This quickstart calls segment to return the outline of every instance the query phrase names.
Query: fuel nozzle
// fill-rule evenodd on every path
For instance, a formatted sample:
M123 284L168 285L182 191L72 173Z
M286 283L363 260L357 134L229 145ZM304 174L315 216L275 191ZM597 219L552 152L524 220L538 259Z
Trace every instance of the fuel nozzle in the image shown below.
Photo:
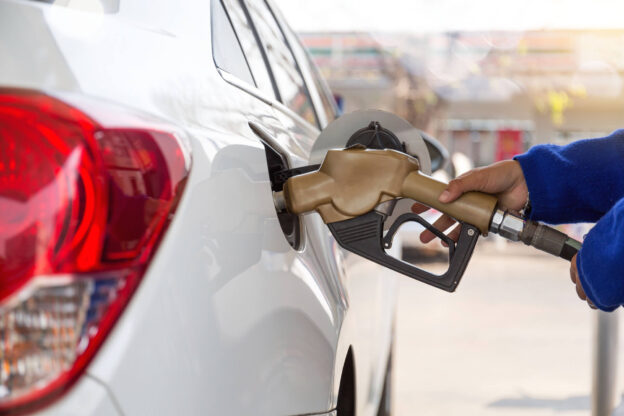
M571 238L567 235L549 226L530 220L525 220L515 214L497 209L492 218L490 228L490 232L497 234L512 241L521 241L530 246L570 261L576 253L580 250L581 246L580 242Z
M364 149L359 147L340 150L329 150L318 170L289 177L283 185L283 190L274 193L274 201L278 210L300 215L315 210L328 226L338 243L346 249L403 274L447 291L455 290L471 256L478 237L493 232L513 241L520 241L551 254L570 260L580 247L580 243L551 227L531 221L526 221L514 214L500 210L496 196L478 192L467 192L448 204L440 202L438 198L448 185L421 172L418 160L406 154L393 150ZM390 214L379 209L380 205L395 201L401 198L408 198L435 209L459 221L462 225L458 241L446 240L449 247L449 268L445 274L435 275L391 256L386 252L397 229L406 221L416 221L441 238L447 237L430 224L425 225L417 214L410 213L402 214L388 228L384 225Z

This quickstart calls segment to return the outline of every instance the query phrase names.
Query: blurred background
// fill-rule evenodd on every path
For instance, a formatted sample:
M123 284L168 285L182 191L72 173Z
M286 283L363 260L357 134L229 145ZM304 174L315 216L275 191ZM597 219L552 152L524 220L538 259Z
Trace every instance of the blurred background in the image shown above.
M623 126L624 4L616 1L532 1L386 0L382 2L367 0L278 0L278 6L300 36L345 112L374 107L396 113L436 138L449 150L450 162L439 175L449 179L469 169L512 157L539 143L565 144L581 138L601 137ZM592 365L597 314L577 299L568 275L568 264L519 245L488 238L481 242L456 294L451 295L399 278L401 289L398 314L394 399L398 415L591 415ZM444 253L440 246L420 247L416 228L403 231L403 253L413 261L428 263L429 269L443 268ZM621 360L608 364L617 371L613 394L614 405L620 403L624 370ZM580 240L591 224L562 227ZM624 414L619 407L614 414Z

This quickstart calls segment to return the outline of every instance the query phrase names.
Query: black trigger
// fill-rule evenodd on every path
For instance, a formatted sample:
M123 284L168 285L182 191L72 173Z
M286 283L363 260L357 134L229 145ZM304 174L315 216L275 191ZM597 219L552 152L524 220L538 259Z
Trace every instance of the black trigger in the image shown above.
M386 250L392 247L394 237L401 225L407 222L416 222L420 224L448 245L450 258L452 258L454 253L456 244L455 241L439 230L419 215L414 213L405 213L398 217L391 226L383 239L383 245Z

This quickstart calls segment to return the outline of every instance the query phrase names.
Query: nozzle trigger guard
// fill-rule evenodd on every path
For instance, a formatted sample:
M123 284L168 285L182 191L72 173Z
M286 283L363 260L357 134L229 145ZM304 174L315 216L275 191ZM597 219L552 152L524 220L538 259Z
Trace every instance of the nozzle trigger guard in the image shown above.
M384 251L385 243L383 235L383 224L386 216L375 211L347 220L327 224L335 239L343 248L393 270L427 284L452 293L457 287L471 257L478 238L480 234L478 229L463 222L458 242L448 247L453 247L448 270L443 275L435 275L389 255ZM414 215L426 223L419 215L407 213L398 218L388 232L391 240L396 231L403 222L414 220L428 227L413 216Z
M407 222L417 222L420 224L448 245L450 258L453 258L456 245L455 241L429 223L419 215L414 213L405 213L398 217L391 226L383 239L383 244L385 249L390 249L392 246L394 237L401 225Z

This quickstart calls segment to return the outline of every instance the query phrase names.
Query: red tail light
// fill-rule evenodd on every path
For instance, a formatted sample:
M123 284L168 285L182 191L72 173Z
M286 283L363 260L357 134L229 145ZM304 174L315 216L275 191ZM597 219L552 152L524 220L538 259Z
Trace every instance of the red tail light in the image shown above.
M154 252L183 189L188 172L188 160L177 138L170 133L134 127L105 128L84 113L52 97L31 91L0 88L0 412L32 409L62 394L80 374L103 341L134 291Z

